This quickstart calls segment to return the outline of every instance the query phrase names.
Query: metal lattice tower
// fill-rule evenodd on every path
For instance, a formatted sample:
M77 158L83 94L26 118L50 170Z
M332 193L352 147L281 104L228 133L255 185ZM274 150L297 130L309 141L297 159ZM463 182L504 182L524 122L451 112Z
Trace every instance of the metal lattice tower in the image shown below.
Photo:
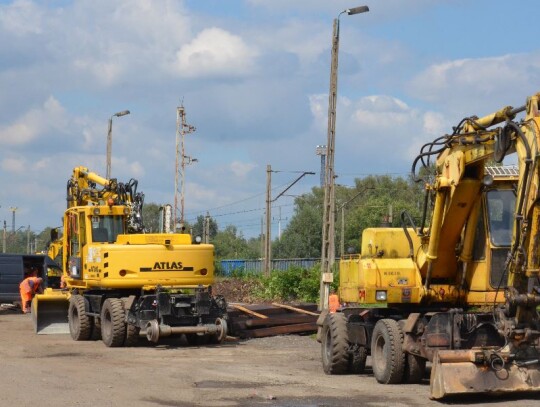
M323 188L325 184L325 170L326 162L327 150L327 146L325 145L317 145L316 150L316 155L317 155L321 156L321 160L320 179L320 184L321 188Z
M174 208L174 220L173 231L176 232L178 223L180 225L180 229L184 229L184 208L185 186L185 166L197 161L197 159L185 155L185 135L196 131L195 127L186 123L186 113L183 105L177 108L176 139L176 160Z

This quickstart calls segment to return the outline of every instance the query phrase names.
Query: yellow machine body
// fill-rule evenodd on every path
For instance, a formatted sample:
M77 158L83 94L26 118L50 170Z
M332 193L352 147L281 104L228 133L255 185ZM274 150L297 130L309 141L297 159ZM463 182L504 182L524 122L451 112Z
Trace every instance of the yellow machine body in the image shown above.
M134 216L135 200L113 181L105 179L83 167L76 167L68 186L68 206L63 218L62 236L53 241L49 249L49 255L61 263L63 290L47 290L42 294L36 295L33 301L34 326L37 333L69 333L68 318L68 302L74 290L79 294L92 290L102 292L105 297L113 291L128 293L154 291L158 288L184 291L208 289L214 282L214 246L210 244L200 244L192 241L191 235L182 233L144 233L136 223ZM96 190L95 184L101 185L104 189Z
M502 269L499 252L506 252L509 248L495 246L492 239L485 194L480 192L479 188L468 185L467 190L468 199L462 199L462 207L467 207L463 202L476 202L474 195L479 195L479 207L469 209L478 211L477 217L485 233L482 240L478 238L471 243L473 250L479 246L483 247L485 255L470 259L464 278L469 289L461 289L463 270L455 253L456 248L464 238L464 226L470 213L466 209L461 210L464 214L450 222L445 222L445 227L441 233L444 238L440 243L440 250L433 266L432 276L433 282L427 291L423 284L427 271L427 261L428 239L417 236L413 229L409 228L408 233L412 243L412 250L403 228L367 228L362 232L361 255L349 255L340 260L339 270L340 276L339 296L342 302L364 305L374 304L388 306L399 304L444 303L453 304L462 303L479 306L504 302L504 292L497 287ZM504 175L494 175L494 191L512 191L517 185L517 170ZM454 208L450 208L446 213L454 213Z
M107 207L74 207L66 211L64 222L68 227L64 234L63 264L66 271L65 280L69 287L81 289L96 288L154 288L159 285L169 287L173 286L192 287L211 285L214 281L214 245L204 244L193 244L189 234L125 234L125 217L124 212L128 208L123 206Z

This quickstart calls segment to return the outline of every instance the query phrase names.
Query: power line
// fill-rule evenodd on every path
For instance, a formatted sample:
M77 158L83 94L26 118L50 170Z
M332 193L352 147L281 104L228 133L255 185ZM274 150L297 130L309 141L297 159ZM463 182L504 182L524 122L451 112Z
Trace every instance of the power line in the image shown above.
M211 212L231 206L233 206L256 198L261 196L265 194L265 192L250 196L246 198L226 204L220 206L193 212L194 216L200 214L206 214L206 212ZM286 183L279 185L275 186L272 190L288 185L288 183Z
M225 213L221 214L216 214L210 216L213 218L227 216L232 215L248 213L258 211L262 211L266 209L263 207L259 207L261 208L256 208L243 210L232 212ZM292 203L291 204L273 205L272 208L285 207L289 206L293 206L296 204ZM197 219L198 218L193 218L190 220L196 221Z

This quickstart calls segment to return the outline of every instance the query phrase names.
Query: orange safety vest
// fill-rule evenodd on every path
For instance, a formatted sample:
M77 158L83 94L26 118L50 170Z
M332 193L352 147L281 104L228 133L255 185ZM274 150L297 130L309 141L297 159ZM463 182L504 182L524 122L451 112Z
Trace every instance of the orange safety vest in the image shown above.
M329 296L329 310L331 313L335 313L340 306L338 294L333 294Z
M39 277L28 277L22 281L19 286L23 312L26 311L27 306L28 302L32 301L33 296L38 289L40 284Z

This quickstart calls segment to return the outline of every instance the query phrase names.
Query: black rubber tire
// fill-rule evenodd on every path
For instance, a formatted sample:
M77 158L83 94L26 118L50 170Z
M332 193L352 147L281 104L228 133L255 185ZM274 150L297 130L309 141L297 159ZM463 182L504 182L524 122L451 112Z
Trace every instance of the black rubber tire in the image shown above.
M347 319L345 315L341 313L329 313L323 324L322 332L321 353L324 373L331 375L348 373L349 369L349 346L347 326Z
M113 298L109 298L104 301L101 313L101 334L103 343L108 347L119 347L123 346L126 336L126 329L125 314L123 302L121 299Z
M403 383L412 384L417 384L421 382L425 375L426 367L426 359L416 355L410 354L406 354L405 365L403 377Z
M126 336L124 344L124 346L128 347L132 347L137 345L139 341L139 336L140 328L134 325L128 324L127 323L126 332Z
M361 374L365 372L366 362L368 354L367 350L364 346L360 346L359 348L350 353L349 358L348 372L354 374Z
M86 314L85 302L86 302L85 298L80 295L72 295L69 301L68 316L68 322L70 334L73 340L78 341L83 341L88 340L91 338L93 322L92 318Z
M390 319L381 319L375 325L372 336L371 352L373 373L378 382L384 384L395 384L402 382L405 366L405 355L402 349L403 337L402 331L397 321Z

